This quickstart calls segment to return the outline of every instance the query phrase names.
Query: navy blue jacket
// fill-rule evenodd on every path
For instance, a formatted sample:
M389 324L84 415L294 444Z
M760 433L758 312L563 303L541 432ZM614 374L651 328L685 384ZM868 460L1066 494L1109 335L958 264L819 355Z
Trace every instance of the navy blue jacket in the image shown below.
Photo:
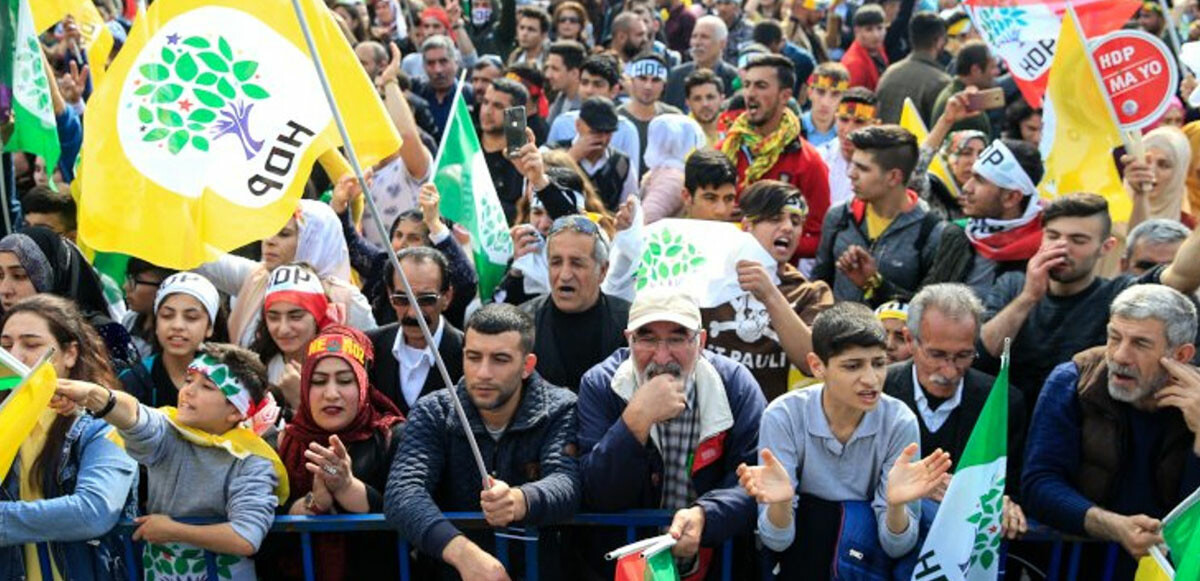
M579 391L579 437L584 504L587 509L602 512L661 508L663 460L656 446L650 440L640 445L620 416L628 403L612 386L618 367L629 358L629 349L623 348L584 374ZM704 546L715 546L738 534L752 531L757 514L755 501L739 486L736 469L740 463L756 464L759 424L766 402L758 383L745 367L722 355L703 351L703 359L713 366L720 378L733 424L716 434L702 435L695 453L692 480L698 498L695 503L704 510L705 520L701 541Z
M448 390L444 388L419 399L408 416L403 438L393 462L385 493L385 513L402 537L427 554L440 559L444 547L461 532L443 516L443 511L479 511L482 482ZM455 388L468 417L489 474L524 492L528 508L523 524L538 526L569 520L576 512L579 504L579 472L574 450L577 427L575 395L567 389L549 384L535 373L523 385L520 403L510 424L497 442L489 434L462 381Z

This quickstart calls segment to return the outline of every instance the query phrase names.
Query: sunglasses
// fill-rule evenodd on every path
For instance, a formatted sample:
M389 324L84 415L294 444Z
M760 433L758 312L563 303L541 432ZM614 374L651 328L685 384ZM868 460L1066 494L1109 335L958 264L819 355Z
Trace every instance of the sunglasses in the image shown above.
M582 21L577 17L569 16L565 16L558 19L558 23L567 23L578 24Z
M440 298L440 294L434 293L421 294L416 296L417 303L419 307L430 307L436 305ZM403 293L396 293L389 296L391 304L396 307L406 307L411 304L407 295Z

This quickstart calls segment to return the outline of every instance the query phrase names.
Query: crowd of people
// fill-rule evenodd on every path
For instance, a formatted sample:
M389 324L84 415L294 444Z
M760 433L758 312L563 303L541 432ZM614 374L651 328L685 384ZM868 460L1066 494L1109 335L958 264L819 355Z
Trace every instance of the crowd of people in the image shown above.
M150 579L293 579L303 577L298 539L269 533L275 516L384 513L392 532L317 534L312 551L317 579L388 578L397 575L396 539L409 542L415 578L507 579L537 566L543 579L613 578L604 554L627 542L624 531L566 526L575 514L657 509L674 515L665 530L682 579L713 579L728 565L736 578L826 579L848 566L838 546L861 547L870 579L910 570L1011 344L1005 492L1001 520L1012 578L1044 578L1048 545L1021 540L1033 527L1121 545L1116 560L1092 543L1080 562L1082 578L1132 579L1137 559L1161 541L1162 517L1200 486L1200 379L1197 314L1200 273L1200 112L1184 104L1197 83L1186 70L1180 95L1144 135L1145 155L1089 160L1119 166L1133 214L1114 221L1106 198L1084 191L1043 199L1042 111L1027 102L956 0L470 0L325 0L404 142L397 152L368 171L369 190L391 234L382 240L363 216L360 181L315 165L294 215L275 235L185 272L130 258L122 284L92 267L76 244L75 170L93 87L78 25L70 18L41 35L63 156L54 167L26 152L3 155L12 230L0 240L0 346L28 366L48 356L59 386L0 486L0 579L123 579L133 570ZM725 265L744 295L721 305L702 304L691 288L630 289L631 268L613 262L614 248L658 220L730 222L751 236L770 259ZM481 290L468 230L442 217L434 161L459 93L468 105L515 251L497 288ZM1200 4L1177 0L1173 15L1148 1L1126 25L1165 39L1174 25L1185 39L1200 37ZM539 563L499 559L494 532L510 526L539 527ZM120 48L132 24L111 0L95 0ZM519 106L527 114L527 143L511 149L505 114ZM930 131L922 139L898 124L907 98ZM976 94L1003 93L1005 106L976 110ZM454 522L446 512L481 512L485 523ZM137 561L126 560L125 537L141 543Z

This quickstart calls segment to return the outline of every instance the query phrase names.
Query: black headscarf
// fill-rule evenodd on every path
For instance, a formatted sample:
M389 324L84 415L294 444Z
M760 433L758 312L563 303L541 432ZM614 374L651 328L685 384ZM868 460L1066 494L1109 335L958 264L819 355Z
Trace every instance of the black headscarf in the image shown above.
M97 316L110 321L108 304L104 296L102 283L98 275L75 245L48 228L37 226L23 228L19 233L29 237L41 250L45 258L49 262L51 273L49 288L40 288L35 281L36 291L49 293L72 300L85 316L95 325ZM18 249L14 249L23 265L27 257L21 256Z

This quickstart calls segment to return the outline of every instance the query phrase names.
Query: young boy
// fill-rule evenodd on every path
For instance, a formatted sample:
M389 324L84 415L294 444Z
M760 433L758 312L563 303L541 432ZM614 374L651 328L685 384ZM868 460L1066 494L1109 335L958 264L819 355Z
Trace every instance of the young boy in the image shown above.
M840 62L826 62L817 67L807 91L811 108L801 116L805 137L814 147L819 147L837 137L836 115L841 96L849 87L850 73Z
M823 545L809 536L816 531L838 534L841 524L834 520L814 523L812 519L830 519L830 510L795 510L798 495L815 498L816 507L827 507L850 501L870 501L879 545L889 558L898 558L913 549L918 539L919 499L933 491L950 465L949 455L939 449L918 462L911 461L917 456L919 432L915 416L903 403L882 393L886 370L885 333L869 308L857 303L841 302L819 314L813 324L813 351L807 355L810 368L824 384L790 392L771 403L763 414L759 438L762 466L740 466L738 471L741 484L760 503L758 523L761 540L768 549L781 553L781 578L803 578L803 560L816 558L828 564L834 555L812 555L812 547ZM804 542L794 542L801 535Z
M700 220L733 221L737 208L736 199L737 169L727 156L715 149L701 149L691 154L685 162L683 200L683 217Z
M187 372L187 382L179 392L179 408L153 409L140 404L133 396L88 382L60 380L56 394L64 396L117 428L129 454L148 469L148 496L146 505L149 515L138 517L134 540L146 541L142 560L148 573L153 569L155 580L197 578L211 567L220 579L255 580L254 562L247 558L256 552L273 521L275 507L287 497L287 475L277 455L262 439L240 424L265 402L266 371L254 353L228 344L205 344ZM178 523L175 518L197 518L225 520L219 524L197 525ZM204 549L218 554L213 564L206 563Z

